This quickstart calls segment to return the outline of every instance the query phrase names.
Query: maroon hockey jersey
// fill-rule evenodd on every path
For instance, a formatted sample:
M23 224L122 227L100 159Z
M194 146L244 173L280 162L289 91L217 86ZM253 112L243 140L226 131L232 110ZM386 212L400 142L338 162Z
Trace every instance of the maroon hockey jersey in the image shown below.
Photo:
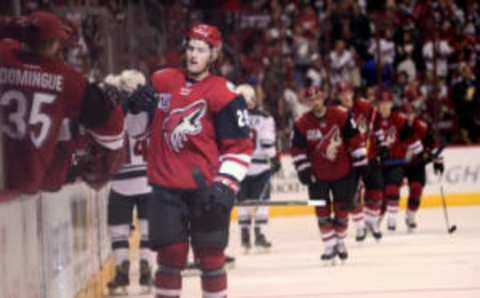
M12 46L8 43L0 42L0 107L3 113L2 130L6 136L4 145L5 150L6 182L7 188L29 193L35 192L42 189L44 183L48 189L53 189L65 182L66 169L70 166L71 158L70 154L73 149L68 146L57 148L58 142L69 142L72 137L70 129L70 122L81 122L79 118L86 119L90 116L82 103L86 86L86 80L80 74L61 61L37 56ZM119 149L123 143L123 113L120 108L112 113L108 122L100 128L88 130L98 143L110 149Z
M396 160L402 160L406 158L407 148L408 146L406 140L408 136L402 137L404 135L408 125L406 115L400 112L392 112L389 118L384 118L380 117L379 125L378 129L383 131L384 137L382 145L388 148L389 152L389 159Z
M367 155L369 160L375 159L377 155L378 135L380 132L377 131L378 123L378 112L373 106L370 101L360 98L354 101L354 105L351 112L354 119L357 125L359 131L365 143L367 150Z
M233 91L233 85L220 76L211 75L200 81L192 81L187 78L183 70L179 69L168 68L154 73L151 78L153 86L159 98L159 102L153 119L151 141L149 149L147 174L151 184L172 188L189 189L197 187L192 175L192 170L198 167L210 184L215 179L236 188L245 175L250 162L253 146L249 136L248 115L245 100Z
M352 169L352 165L358 166L366 164L366 151L362 137L359 132L353 119L345 108L337 106L329 106L324 116L319 118L311 111L306 113L295 123L291 154L296 168L299 172L308 167L312 167L312 172L317 180L328 181L337 180L349 174Z

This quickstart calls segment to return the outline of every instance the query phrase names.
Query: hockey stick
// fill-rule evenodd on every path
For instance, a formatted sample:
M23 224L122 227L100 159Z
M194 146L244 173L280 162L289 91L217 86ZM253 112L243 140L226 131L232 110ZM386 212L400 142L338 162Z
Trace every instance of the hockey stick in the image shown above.
M444 193L443 185L440 186L440 191L444 216L445 221L448 234L452 234L457 230L457 226L456 225L452 225L450 226L447 208L446 201Z
M308 200L276 200L272 201L270 200L266 201L252 200L247 200L235 203L235 207L245 207L274 206L284 206L288 207L303 206L310 206L321 207L326 206L326 202L323 200L313 199Z

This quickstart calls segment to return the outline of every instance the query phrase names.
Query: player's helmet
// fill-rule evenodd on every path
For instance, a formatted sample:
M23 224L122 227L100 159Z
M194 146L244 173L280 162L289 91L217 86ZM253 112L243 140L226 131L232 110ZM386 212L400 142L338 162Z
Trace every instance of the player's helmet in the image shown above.
M247 104L254 103L256 102L255 97L255 91L253 87L251 85L247 84L241 84L236 88L236 92L244 97L247 103Z
M132 69L127 69L129 70L124 70L120 75L120 81L121 85L120 87L121 89L129 94L133 93L139 86L142 86L146 84L146 79L144 75L140 72L138 70Z
M48 12L42 11L32 12L29 19L31 23L30 31L28 35L28 41L47 41L57 39L65 43L66 43L70 40L72 32L72 28L56 15Z
M193 39L197 39L205 41L207 43L214 48L220 48L222 45L222 39L221 34L217 27L215 26L210 25L206 24L197 24L199 25L194 25L191 29L188 35L188 38Z
M352 91L353 90L353 86L351 82L346 80L340 80L336 85L336 90L337 94L348 91Z

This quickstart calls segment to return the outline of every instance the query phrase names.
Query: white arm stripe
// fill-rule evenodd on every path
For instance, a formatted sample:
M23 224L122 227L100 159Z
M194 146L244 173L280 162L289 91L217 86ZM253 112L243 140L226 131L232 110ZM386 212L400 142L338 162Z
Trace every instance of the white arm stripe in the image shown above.
M296 156L292 159L294 163L296 163L304 159L308 159L307 158L306 154L300 154Z
M222 162L219 171L219 175L223 174L231 176L235 178L239 182L243 180L247 172L248 168L249 167L233 160L227 159Z
M112 150L116 150L122 148L124 144L124 140L125 132L123 131L119 134L115 136L104 136L96 134L93 131L89 130L88 131L94 138L97 143L106 148Z
M310 162L306 162L304 163L303 163L297 167L297 171L300 172L309 167L311 167L311 163Z
M367 151L366 148L362 147L360 148L359 148L355 150L351 153L352 157L356 159L359 158L361 158L367 155Z
M414 144L409 145L407 150L412 153L417 154L421 153L423 149L423 144L419 140L413 143Z

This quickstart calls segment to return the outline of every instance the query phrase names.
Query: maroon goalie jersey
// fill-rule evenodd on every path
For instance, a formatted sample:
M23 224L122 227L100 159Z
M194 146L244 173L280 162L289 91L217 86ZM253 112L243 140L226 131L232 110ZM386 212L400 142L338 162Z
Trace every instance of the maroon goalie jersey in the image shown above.
M200 81L192 81L187 78L183 70L179 69L168 68L152 74L152 83L159 99L152 126L152 132L148 160L148 177L151 184L172 188L189 189L197 187L192 175L192 170L198 167L209 183L216 180L235 187L244 178L250 162L253 147L249 134L248 114L245 100L233 91L233 86L222 77L211 75Z
M362 137L359 132L353 119L345 108L337 106L329 106L325 115L319 118L311 111L304 114L295 124L291 152L295 167L299 172L310 166L316 179L324 181L331 181L340 179L348 175L352 170L352 165L357 166L366 165L366 151Z
M3 117L1 125L5 138L4 148L6 172L6 180L7 188L29 193L36 192L43 189L56 189L65 182L66 170L70 165L73 148L60 144L64 142L71 142L73 136L70 127L72 122L81 122L88 119L90 114L83 103L83 99L87 84L81 74L72 69L61 61L37 56L24 51L18 47L12 47L10 43L0 42L0 106ZM119 149L123 143L123 112L118 108L103 126L88 130L95 140L109 149ZM93 109L98 107L89 107Z

